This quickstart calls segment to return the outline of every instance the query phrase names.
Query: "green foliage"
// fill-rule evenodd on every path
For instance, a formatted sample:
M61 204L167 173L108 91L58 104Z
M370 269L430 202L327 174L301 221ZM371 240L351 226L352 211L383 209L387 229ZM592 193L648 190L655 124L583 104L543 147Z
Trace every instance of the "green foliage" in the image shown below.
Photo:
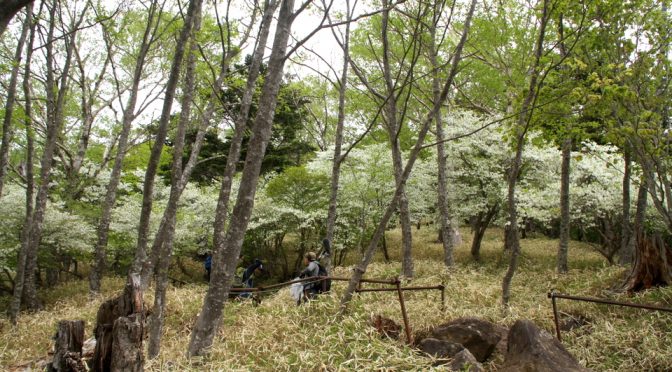
M323 174L312 174L304 167L293 167L285 169L283 173L272 179L266 186L266 192L269 197L276 202L304 211L311 211L325 208L327 204L327 200L325 191L328 187L329 178Z

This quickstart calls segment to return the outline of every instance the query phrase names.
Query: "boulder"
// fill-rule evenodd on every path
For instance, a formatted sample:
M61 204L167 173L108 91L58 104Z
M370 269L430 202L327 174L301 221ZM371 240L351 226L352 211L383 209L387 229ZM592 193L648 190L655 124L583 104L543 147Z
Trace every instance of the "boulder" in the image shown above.
M469 351L468 349L463 349L463 350L454 355L453 359L449 366L451 371L459 371L480 372L484 371L483 367Z
M461 344L440 340L433 338L426 338L421 340L418 346L421 351L432 356L439 358L453 358L457 354L465 349Z
M439 326L431 330L431 337L436 339L460 344L470 351L476 359L480 362L486 361L494 351L504 332L503 328L485 320L473 318L460 318Z
M532 322L528 320L519 320L509 329L507 352L504 364L499 371L517 372L522 371L547 372L563 372L590 371L579 364L577 360L563 347L561 343L547 332L541 330Z

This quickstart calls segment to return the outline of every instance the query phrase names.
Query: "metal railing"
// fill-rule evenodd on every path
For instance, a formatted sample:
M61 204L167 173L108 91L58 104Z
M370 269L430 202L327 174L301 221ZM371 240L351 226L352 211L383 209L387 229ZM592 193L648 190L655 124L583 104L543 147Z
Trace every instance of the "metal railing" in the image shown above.
M556 334L559 341L562 341L560 331L559 318L557 308L556 299L565 299L584 302L586 302L620 306L625 307L639 308L647 310L668 312L672 313L672 308L668 308L656 305L631 303L629 302L622 302L604 299L568 295L559 293L552 289L547 295L551 299L554 317L554 321L556 330Z
M397 292L403 319L407 342L411 344L412 340L411 330L405 305L403 291L441 290L441 306L442 312L445 308L445 285L425 286L416 286L402 287L400 278L388 279L370 279L362 278L359 282L355 292L361 293L372 292ZM310 282L318 282L326 280L339 281L350 281L350 278L324 276L311 277L293 280L281 283L271 285L248 288L230 288L230 293L261 293L274 290L283 287L297 283ZM362 283L392 285L396 288L361 288Z

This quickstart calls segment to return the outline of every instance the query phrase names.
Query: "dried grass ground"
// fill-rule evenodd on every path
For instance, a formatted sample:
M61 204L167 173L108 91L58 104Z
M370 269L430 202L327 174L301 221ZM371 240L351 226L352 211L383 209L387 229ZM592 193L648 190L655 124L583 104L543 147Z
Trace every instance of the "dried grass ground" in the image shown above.
M344 284L335 283L333 293L305 306L296 307L286 289L266 296L258 308L247 302L233 302L226 305L224 323L208 358L187 360L184 356L192 325L201 306L206 287L203 283L171 288L168 294L167 321L160 358L146 363L147 371L206 371L431 370L432 361L399 342L381 339L368 324L371 315L380 314L402 323L398 301L393 293L367 293L356 296L346 317L338 322L334 317ZM450 271L443 269L441 245L434 241L436 234L424 227L414 235L416 277L412 285L433 285L443 282L446 286L446 310L440 310L440 295L436 291L404 293L410 322L415 332L460 316L478 316L509 327L518 318L528 318L549 331L553 331L552 310L545 293L554 288L567 294L602 297L672 307L672 288L653 289L633 297L611 293L608 289L621 280L625 269L607 265L600 256L581 243L573 242L570 246L570 273L558 276L554 271L557 241L543 238L524 239L520 269L513 280L512 306L504 312L500 304L501 282L508 260L502 249L501 230L490 230L484 239L481 264L475 263L469 257L470 237L467 230L463 230L464 242L456 251L457 267ZM559 311L589 318L590 325L563 334L564 344L582 364L597 371L672 371L672 314L559 300ZM4 315L0 320L0 370L45 357L50 349L57 321L63 319L84 319L87 323L87 338L91 333L96 311L101 302L119 292L124 282L119 277L104 280L104 297L94 300L87 299L87 282L71 282L41 294L47 306L43 312L21 315L18 328L13 329ZM390 231L387 237L393 261L386 265L380 255L365 276L374 278L393 277L399 274L399 231ZM485 366L492 371L501 360L500 356ZM350 267L336 269L336 275L348 275ZM6 307L6 299L2 299L0 307Z

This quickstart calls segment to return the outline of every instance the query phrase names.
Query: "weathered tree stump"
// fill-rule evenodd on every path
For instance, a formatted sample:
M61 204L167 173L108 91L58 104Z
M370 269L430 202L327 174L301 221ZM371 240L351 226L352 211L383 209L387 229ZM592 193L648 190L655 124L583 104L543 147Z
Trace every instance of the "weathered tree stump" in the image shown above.
M119 296L103 303L98 310L94 334L96 338L96 345L91 367L93 371L103 372L114 371L138 371L142 370L143 357L137 358L138 353L142 357L142 341L144 314L141 285L139 276L135 275L129 278L123 293ZM114 346L116 341L117 350L125 350L118 354ZM131 353L132 348L137 350ZM113 364L119 368L113 368ZM131 358L126 361L126 357Z
M143 370L144 358L142 346L143 330L143 326L144 318L142 314L133 314L126 317L121 317L114 321L111 368L114 371L120 371L135 372Z
M86 371L82 358L82 347L84 340L84 320L76 320L74 321L59 321L57 332L55 339L55 350L53 360L48 370L52 371L65 372L65 371L72 372Z
M661 286L672 285L672 250L662 238L660 234L655 234L648 236L640 231L637 235L636 243L635 260L632 266L632 270L624 285L625 289L630 292L635 292L657 286Z

